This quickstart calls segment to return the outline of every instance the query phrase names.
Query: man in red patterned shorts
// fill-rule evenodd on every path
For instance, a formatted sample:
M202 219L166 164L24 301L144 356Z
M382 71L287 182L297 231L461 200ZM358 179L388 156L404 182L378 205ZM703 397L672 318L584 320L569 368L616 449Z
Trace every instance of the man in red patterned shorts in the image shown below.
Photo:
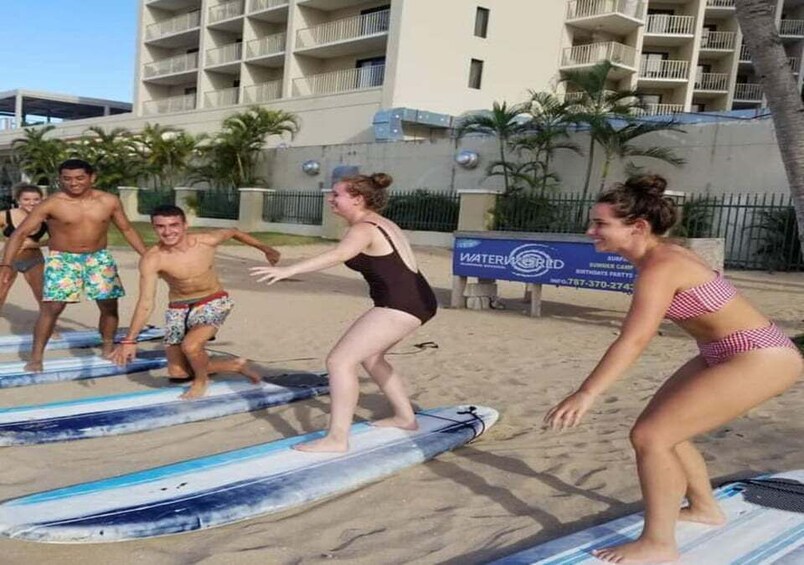
M181 397L188 399L200 397L206 393L210 374L222 372L239 372L257 385L262 379L245 358L210 359L205 350L206 343L214 337L233 307L233 302L220 284L214 265L216 249L224 241L234 239L262 251L269 262L273 264L279 260L280 253L247 234L236 229L222 229L190 234L183 209L172 205L158 206L151 214L152 225L160 242L146 251L139 263L140 279L139 296L128 334L110 356L117 364L124 364L135 357L137 349L136 337L147 322L153 310L157 279L162 278L168 284L170 304L166 313L165 340L169 375L173 378L192 377L192 385Z

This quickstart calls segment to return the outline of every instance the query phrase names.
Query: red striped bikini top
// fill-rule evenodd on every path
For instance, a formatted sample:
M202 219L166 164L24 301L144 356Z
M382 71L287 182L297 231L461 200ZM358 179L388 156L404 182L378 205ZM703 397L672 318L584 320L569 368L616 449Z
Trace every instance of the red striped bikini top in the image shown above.
M732 284L724 279L718 272L716 277L710 281L675 294L671 303L666 312L665 317L671 320L684 320L719 311L737 295L737 290Z

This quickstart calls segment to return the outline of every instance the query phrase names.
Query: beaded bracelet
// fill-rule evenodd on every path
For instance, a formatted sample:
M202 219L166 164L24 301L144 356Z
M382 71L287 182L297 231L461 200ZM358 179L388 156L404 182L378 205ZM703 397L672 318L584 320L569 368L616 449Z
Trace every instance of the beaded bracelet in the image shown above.
M119 343L125 345L136 345L137 343L137 341L136 340L124 339L122 340L120 340Z

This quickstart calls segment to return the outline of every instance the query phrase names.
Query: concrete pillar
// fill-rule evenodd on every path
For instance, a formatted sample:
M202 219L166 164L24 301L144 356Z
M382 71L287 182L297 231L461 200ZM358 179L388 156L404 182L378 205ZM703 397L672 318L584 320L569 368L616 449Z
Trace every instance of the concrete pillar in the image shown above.
M175 201L176 205L184 210L188 222L198 217L196 212L198 207L197 192L203 191L203 189L192 187L175 187Z
M132 186L119 186L118 188L119 198L124 212L129 219L132 220L136 218L140 215L138 209L138 194L139 188Z
M239 204L238 226L240 230L248 232L257 231L263 220L264 200L277 191L272 189L256 188L239 188L240 199Z
M15 115L15 128L23 128L23 120L24 116L23 111L23 97L21 93L17 92L15 96L15 105L14 109Z
M459 188L458 193L460 197L460 207L458 225L458 231L487 231L492 228L494 223L493 212L499 191L489 190L460 190Z
M328 202L329 194L333 191L330 189L321 189L324 196L322 211L322 223L321 238L337 240L341 238L347 226L346 221L332 211Z

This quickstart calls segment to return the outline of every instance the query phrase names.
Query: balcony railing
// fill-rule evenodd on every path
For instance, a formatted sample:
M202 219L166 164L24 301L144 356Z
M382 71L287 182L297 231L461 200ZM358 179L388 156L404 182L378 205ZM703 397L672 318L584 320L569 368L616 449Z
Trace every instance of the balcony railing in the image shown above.
M204 106L208 108L229 106L238 104L239 100L239 87L233 87L214 91L207 91L204 95Z
M729 73L701 73L696 77L694 86L695 90L704 91L714 91L719 92L728 90L728 85Z
M189 53L175 56L155 62L149 63L144 66L144 77L148 78L197 70L198 66L198 53Z
M564 49L562 60L562 66L592 65L605 60L621 65L634 68L636 60L636 50L629 46L614 42L602 42L582 45L579 45Z
M804 20L781 19L780 25L779 34L783 36L795 36L797 37L804 36Z
M716 8L735 8L735 0L707 0L706 5L707 7Z
M652 79L679 79L684 80L688 79L689 62L682 60L654 60L643 57L640 65L639 78Z
M743 44L741 46L739 58L740 61L752 61L751 56L749 51L747 45Z
M148 101L144 103L143 110L146 115L161 114L194 110L196 106L196 94L187 94L156 100Z
M390 16L390 9L377 12L336 20L308 28L297 30L297 48L306 48L387 32L389 28Z
M377 65L376 66L348 69L319 74L301 78L293 79L293 92L294 96L330 94L372 88L382 86L384 79L385 65Z
M741 47L739 60L742 62L751 62L752 60L751 54L748 49L744 43ZM800 69L800 63L799 58L795 57L788 57L788 65L793 73L798 73Z
M647 17L647 24L645 32L649 34L680 35L690 35L694 34L695 20L694 16L679 16L660 14L654 14Z
M288 5L289 0L251 0L250 7L250 12L255 12L262 11L274 8L285 5Z
M242 43L238 42L207 50L205 65L207 66L218 65L238 61L242 58Z
M246 87L244 88L244 100L245 104L256 104L263 103L281 98L282 80L276 80L260 84Z
M192 11L167 20L151 24L146 29L146 39L150 40L186 31L200 26L200 11Z
M632 0L568 0L566 20L580 19L612 14L619 14L640 20L644 20L647 6L643 0L634 1Z
M249 41L247 45L246 56L248 59L281 53L285 51L286 41L286 35L283 31L282 33L273 34L256 40Z
M752 83L738 83L735 85L734 100L762 102L763 92L760 84Z
M208 20L210 24L236 17L244 14L245 0L230 0L215 6L210 7L208 11Z
M798 73L800 69L800 62L799 58L794 57L790 57L789 59L788 57L788 65L793 73Z
M653 116L660 115L666 115L684 112L684 104L644 104L641 113L643 115Z
M729 32L705 31L701 38L701 49L720 50L729 50L734 49L737 35L736 32Z

